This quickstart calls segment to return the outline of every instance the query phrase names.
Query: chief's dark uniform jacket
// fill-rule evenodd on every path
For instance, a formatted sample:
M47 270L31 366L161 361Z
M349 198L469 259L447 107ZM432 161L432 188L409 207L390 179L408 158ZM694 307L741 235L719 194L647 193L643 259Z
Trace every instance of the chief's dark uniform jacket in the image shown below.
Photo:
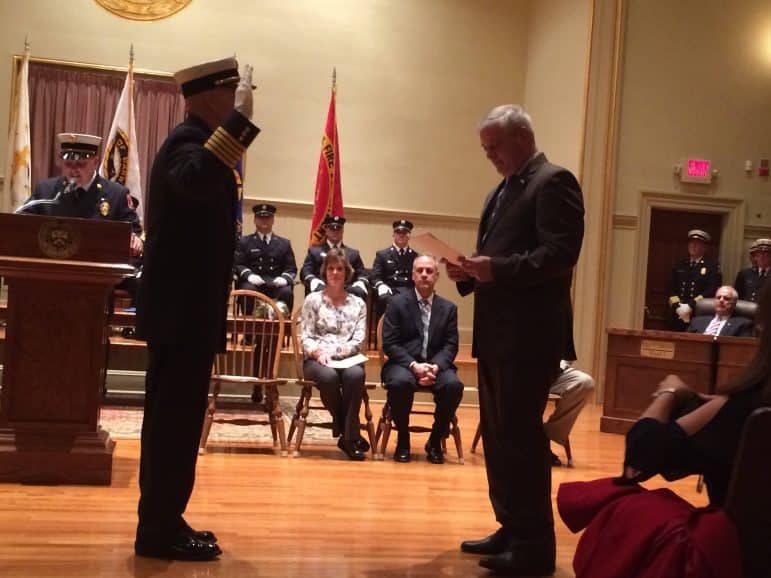
M70 193L57 204L45 204L32 207L24 212L30 214L112 220L130 222L134 233L141 234L142 230L137 214L130 202L129 190L124 186L97 175L87 190L80 188ZM31 199L52 199L67 186L67 180L63 177L56 177L39 181L34 188Z
M404 254L400 255L398 249L393 245L377 252L372 267L370 279L372 285L376 290L383 282L393 290L397 288L413 288L414 284L412 280L412 269L413 263L418 254L408 246L404 250Z
M284 276L290 286L293 282L297 272L297 268L294 254L290 240L271 233L270 242L267 246L261 241L259 234L255 233L241 238L237 244L234 263L239 281L246 281L249 275L253 274L260 275L267 283L271 283L277 276Z
M678 262L673 269L669 289L669 301L671 308L672 316L670 325L673 330L686 331L687 324L681 321L675 314L675 309L682 303L688 304L693 310L696 300L706 297L714 297L717 290L722 284L722 275L719 264L715 261L704 258L698 261L692 266L690 259L686 258Z
M156 156L151 174L146 219L146 234L144 267L137 305L137 329L139 337L157 345L190 344L224 350L226 313L236 240L235 220L237 188L233 169L207 147L212 131L202 120L189 114L184 122L174 128ZM260 130L234 110L217 130L231 134L246 147Z
M757 302L760 292L767 277L768 273L763 276L760 275L758 268L754 267L749 267L739 271L735 280L734 287L739 295L739 299Z
M310 283L312 279L320 278L320 272L322 261L331 247L325 242L321 244L312 246L308 250L305 260L300 273L300 278L305 286L306 292L306 296L310 291ZM368 277L358 250L345 245L341 245L345 252L346 256L354 271L354 275L346 289L355 282L360 280L364 282L365 286L369 285Z

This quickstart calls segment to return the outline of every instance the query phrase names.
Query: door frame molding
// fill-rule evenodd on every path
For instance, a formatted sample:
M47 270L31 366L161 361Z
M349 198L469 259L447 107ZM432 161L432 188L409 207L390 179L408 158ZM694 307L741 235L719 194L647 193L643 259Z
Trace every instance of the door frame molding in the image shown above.
M720 250L718 257L723 271L739 271L743 247L745 222L744 199L736 197L708 197L654 190L641 190L640 195L639 225L637 238L635 262L646 265L637 267L633 284L633 311L632 326L642 328L644 319L645 291L647 280L648 249L649 245L651 214L654 208L675 211L685 211L699 213L713 213L722 215L723 219Z

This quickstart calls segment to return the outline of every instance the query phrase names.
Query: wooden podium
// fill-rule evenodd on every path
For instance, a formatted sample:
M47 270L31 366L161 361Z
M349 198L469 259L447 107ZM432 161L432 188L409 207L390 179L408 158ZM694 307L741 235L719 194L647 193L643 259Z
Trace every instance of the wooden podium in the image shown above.
M106 367L108 339L108 303L114 284L134 270L129 264L130 223L97 220L0 214L0 272L8 287L7 322L3 364L2 396L0 400L0 482L110 484L114 443L99 425L100 398Z

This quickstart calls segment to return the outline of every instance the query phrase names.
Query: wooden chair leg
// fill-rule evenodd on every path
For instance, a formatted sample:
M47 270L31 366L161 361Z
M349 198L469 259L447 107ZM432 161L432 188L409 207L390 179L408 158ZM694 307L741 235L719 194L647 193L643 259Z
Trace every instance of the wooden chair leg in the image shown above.
M477 426L475 434L472 442L471 449L471 453L475 453L477 445L480 440L481 436L481 421Z
M385 425L384 416L383 412L381 410L381 415L379 419L375 434L375 442L374 446L379 449L381 437L382 437ZM378 451L375 455L375 459L384 459L384 456Z
M291 442L293 436L296 430L297 425L299 421L305 395L305 386L303 386L303 389L296 405L295 412L292 418L289 431L287 438L288 442Z
M566 464L567 467L573 467L573 463L572 452L570 442L568 437L564 446L566 454L567 461Z
M288 454L288 447L285 433L285 429L282 410L277 386L271 386L268 388L270 390L271 406L270 420L274 438L274 448L277 440L280 447L280 455L285 458Z
M462 445L461 434L458 424L457 416L454 413L451 419L451 428L450 432L453 437L455 443L458 459L459 464L464 464L464 458Z
M301 398L302 406L298 417L297 418L297 425L295 447L293 454L294 457L299 457L308 415L310 407L310 402L312 391L310 388L304 388Z
M277 426L275 412L275 407L278 400L278 395L275 386L264 386L264 393L265 399L264 404L268 414L272 437L273 446L274 450L279 446Z
M380 449L380 459L385 459L385 454L392 427L392 420L390 403L386 402L383 407L383 411L381 419L383 423L382 442Z
M366 388L363 393L363 402L365 410L366 429L368 436L373 459L376 459L377 455L377 451L375 438L375 434L373 422L373 416L369 402L369 396Z
M215 381L213 387L212 392L209 397L208 405L204 421L201 438L199 444L199 455L203 455L206 451L206 447L216 409L216 404L220 389L220 385L219 381Z

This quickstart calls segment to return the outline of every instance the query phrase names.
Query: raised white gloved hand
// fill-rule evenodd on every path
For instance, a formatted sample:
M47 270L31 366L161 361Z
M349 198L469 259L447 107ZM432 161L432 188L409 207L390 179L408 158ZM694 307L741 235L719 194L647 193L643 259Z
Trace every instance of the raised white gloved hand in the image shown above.
M288 282L286 278L282 276L281 276L274 278L273 283L273 284L278 287L282 287L287 286Z
M252 84L252 78L253 66L246 64L236 89L235 96L234 108L248 119L252 119L253 107Z
M310 281L310 289L312 292L317 290L318 289L322 289L325 287L325 283L321 279L315 278Z
M692 311L691 307L687 304L681 303L676 309L675 311L677 315L683 322L688 323L690 322Z
M358 280L352 284L353 287L357 287L361 289L362 291L367 292L367 287L363 280Z
M390 295L393 293L390 287L384 283L383 283L378 286L378 296L382 297L386 295Z
M247 277L247 281L251 284L256 286L260 286L264 284L265 282L263 278L259 275L255 274L251 274Z

